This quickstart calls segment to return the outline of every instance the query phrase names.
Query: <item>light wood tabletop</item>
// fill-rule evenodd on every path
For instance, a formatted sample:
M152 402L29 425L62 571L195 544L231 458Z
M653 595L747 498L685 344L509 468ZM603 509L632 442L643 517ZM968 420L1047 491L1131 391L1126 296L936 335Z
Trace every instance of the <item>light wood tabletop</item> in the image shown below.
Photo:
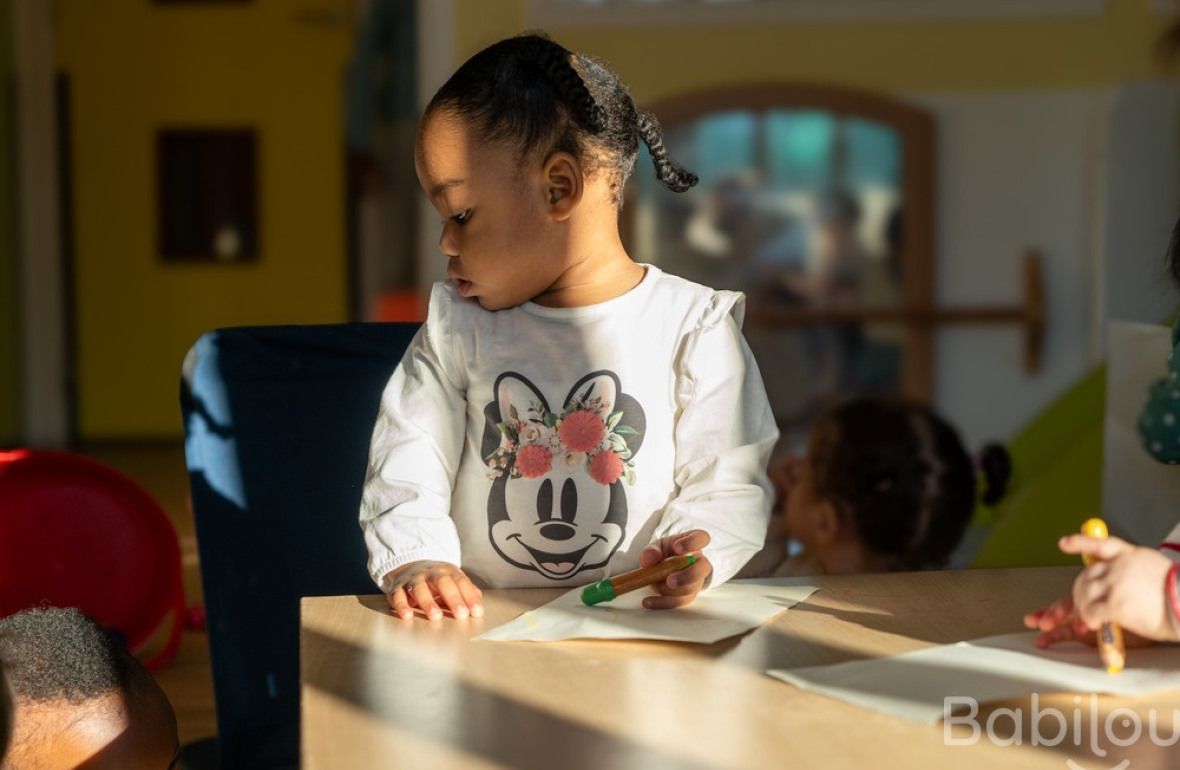
M980 739L972 745L947 745L944 727L920 725L804 691L766 676L764 671L891 655L930 646L1020 630L1022 613L1066 594L1077 568L1036 568L810 578L794 581L818 585L821 590L756 630L712 645L638 641L486 642L470 638L550 600L561 592L546 589L486 591L484 619L400 620L390 615L383 596L304 598L301 638L303 768L310 770L333 768L582 768L940 768L1117 768L1124 770L1180 766L1180 746L1160 746L1148 737L1148 715L1158 712L1161 740L1180 727L1180 692L1137 699L1100 697L1092 718L1089 695L1040 695L1040 709L1057 708L1070 720L1071 732L1055 747L1031 745L1031 700L991 704L979 713ZM1124 748L1126 734L1103 728L1105 716L1127 707L1143 717L1143 738ZM958 741L970 739L970 728L959 725L951 733ZM998 712L1010 708L1022 721ZM989 732L985 720L998 717Z

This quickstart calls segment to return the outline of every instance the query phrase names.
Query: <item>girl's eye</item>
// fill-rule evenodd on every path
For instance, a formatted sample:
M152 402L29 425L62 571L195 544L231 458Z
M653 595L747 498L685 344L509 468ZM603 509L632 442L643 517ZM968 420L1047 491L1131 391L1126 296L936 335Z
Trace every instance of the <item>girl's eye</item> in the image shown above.
M471 210L466 210L462 212L451 217L451 219L460 225L466 224L469 220L471 216Z

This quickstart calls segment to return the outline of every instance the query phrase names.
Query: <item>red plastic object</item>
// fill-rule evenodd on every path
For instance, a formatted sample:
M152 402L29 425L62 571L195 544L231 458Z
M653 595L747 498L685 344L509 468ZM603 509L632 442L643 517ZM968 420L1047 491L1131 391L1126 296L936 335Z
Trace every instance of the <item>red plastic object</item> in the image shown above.
M143 663L150 669L161 668L173 659L180 642L185 616L179 545L175 531L161 507L135 483L107 466L79 456L55 452L20 450L0 452L0 617L42 604L79 608L101 624L122 634L132 652L151 654ZM148 651L164 632L166 640L158 651Z
M426 318L428 306L428 299L414 291L385 292L377 297L374 321L387 322L423 322Z

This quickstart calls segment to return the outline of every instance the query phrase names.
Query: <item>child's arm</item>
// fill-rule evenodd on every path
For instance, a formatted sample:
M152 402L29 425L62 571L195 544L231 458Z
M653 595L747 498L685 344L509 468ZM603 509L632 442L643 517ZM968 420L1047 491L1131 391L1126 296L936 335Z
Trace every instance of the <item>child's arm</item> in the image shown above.
M372 437L359 518L369 555L368 571L391 601L402 600L395 610L401 612L416 603L428 616L439 612L431 594L422 594L422 601L414 602L418 582L433 590L456 615L465 614L464 600L479 594L473 586L443 591L439 581L443 573L427 564L448 564L450 583L470 583L457 566L461 563L459 538L450 513L452 489L463 445L466 414L465 392L456 362L451 360L445 321L449 298L437 289L431 299L430 317L415 336L383 392ZM412 564L426 570L423 574L409 569Z
M1118 538L1094 539L1078 534L1060 539L1059 546L1065 553L1089 555L1099 559L1075 578L1072 595L1025 616L1024 625L1042 632L1035 643L1042 648L1064 641L1077 641L1094 644L1094 631L1104 622L1113 622L1124 628L1129 642L1160 641L1175 641L1178 637L1175 617L1169 596L1167 581L1176 579L1169 571L1174 563L1159 551L1143 547L1136 547Z
M719 293L701 328L687 338L678 367L680 415L675 428L677 495L669 504L653 536L651 557L703 549L702 570L712 574L689 574L693 568L670 578L671 584L658 584L657 591L678 601L661 603L654 597L651 606L673 606L686 603L709 582L717 585L729 579L761 548L765 536L773 494L765 469L778 433L758 368L741 334L742 297L729 293Z

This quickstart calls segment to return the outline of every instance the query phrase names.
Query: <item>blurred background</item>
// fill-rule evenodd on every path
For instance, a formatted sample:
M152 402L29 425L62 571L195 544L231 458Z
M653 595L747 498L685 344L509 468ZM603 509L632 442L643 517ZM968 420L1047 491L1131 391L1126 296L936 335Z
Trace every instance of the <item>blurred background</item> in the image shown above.
M904 393L933 403L976 448L986 440L1012 442L1085 382L1104 363L1109 319L1163 323L1178 304L1162 259L1180 203L1180 94L1161 42L1178 9L1168 0L0 0L0 412L0 447L67 448L123 469L161 501L180 534L188 601L200 600L177 395L182 360L201 332L224 326L421 319L428 286L444 276L436 215L418 192L411 161L417 114L433 92L464 58L500 38L538 27L572 50L604 58L630 86L637 104L662 118L673 156L702 177L700 186L680 197L661 190L643 158L621 215L626 242L634 258L718 287L743 289L751 299L746 327L789 449L817 410L851 393ZM199 638L187 641L165 684L182 714L182 739L212 734L212 708ZM1083 426L1102 421L1100 412L1065 416Z

